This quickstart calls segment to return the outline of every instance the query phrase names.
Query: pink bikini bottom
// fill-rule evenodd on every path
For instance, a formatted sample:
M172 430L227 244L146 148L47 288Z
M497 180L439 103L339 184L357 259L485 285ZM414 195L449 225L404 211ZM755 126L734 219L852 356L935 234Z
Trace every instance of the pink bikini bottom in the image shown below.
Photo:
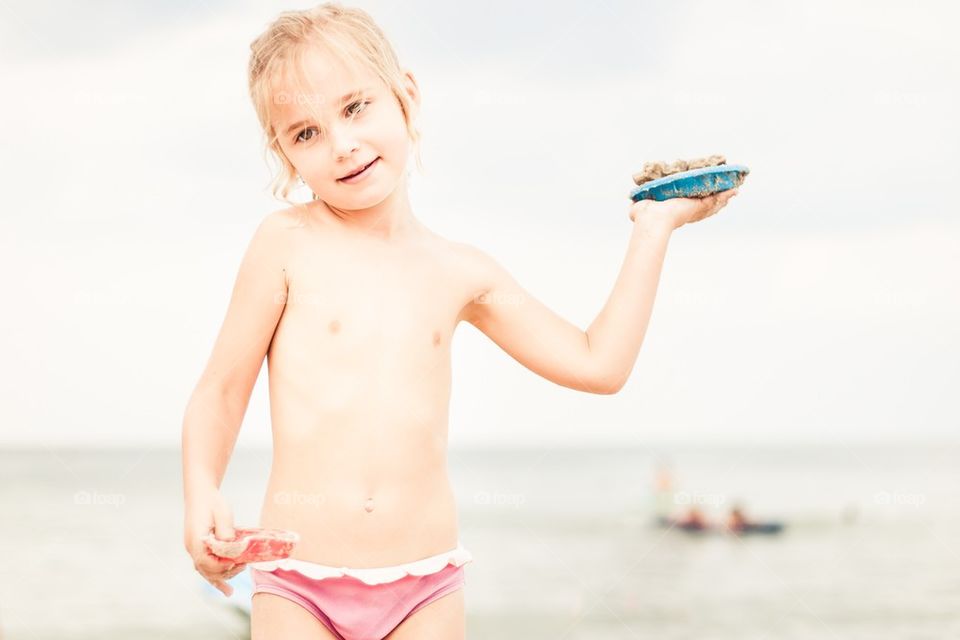
M310 612L339 640L381 640L412 614L434 601L464 586L464 564L472 560L471 554L458 544L456 549L407 564L384 567L357 569L332 567L289 558L283 560L248 564L254 586L253 593L265 592L281 596L299 604Z

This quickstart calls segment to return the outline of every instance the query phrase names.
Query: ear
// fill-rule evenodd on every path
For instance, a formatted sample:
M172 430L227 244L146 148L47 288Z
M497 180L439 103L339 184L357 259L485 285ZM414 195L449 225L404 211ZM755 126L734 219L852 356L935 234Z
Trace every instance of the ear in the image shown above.
M404 89L409 97L414 107L414 113L411 114L411 120L415 120L419 112L421 103L421 96L417 82L412 71L406 68L403 73L403 81Z

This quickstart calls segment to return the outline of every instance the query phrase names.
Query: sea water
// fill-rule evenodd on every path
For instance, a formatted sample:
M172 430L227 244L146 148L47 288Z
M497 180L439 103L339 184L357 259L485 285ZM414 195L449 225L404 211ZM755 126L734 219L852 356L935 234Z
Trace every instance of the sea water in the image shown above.
M466 570L467 638L515 638L525 640L840 638L846 639L960 638L960 447L744 447L567 449L548 446L525 449L451 450L448 468L459 503L460 540L475 556ZM247 638L249 621L220 594L209 594L182 546L183 506L178 449L82 450L43 448L0 452L0 507L4 556L0 566L0 639L35 640L74 638ZM239 524L256 524L269 472L269 450L237 450L231 460L222 489ZM652 524L657 509L679 514L696 504L710 520L721 521L737 501L751 518L783 521L787 528L780 535L693 534ZM655 471L665 463L671 472L672 491L654 491Z

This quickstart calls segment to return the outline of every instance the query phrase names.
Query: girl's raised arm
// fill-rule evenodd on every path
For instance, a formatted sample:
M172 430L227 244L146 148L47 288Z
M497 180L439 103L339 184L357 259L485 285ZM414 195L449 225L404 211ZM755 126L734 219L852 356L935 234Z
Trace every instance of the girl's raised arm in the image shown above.
M466 245L471 271L481 285L480 291L462 312L462 317L488 336L513 358L537 374L560 385L582 391L601 394L613 394L620 390L628 379L639 353L650 319L669 239L674 230L685 224L698 221L719 211L737 191L733 189L703 198L679 198L663 202L642 201L632 205L630 212L633 229L624 263L606 304L585 332L555 313L523 289L501 265L479 249Z
M463 311L463 319L472 324L517 361L535 373L559 385L581 391L600 394L611 394L618 390L613 380L603 368L603 364L591 351L586 332L559 315L525 290L499 262L479 249L468 245L471 270L483 287Z

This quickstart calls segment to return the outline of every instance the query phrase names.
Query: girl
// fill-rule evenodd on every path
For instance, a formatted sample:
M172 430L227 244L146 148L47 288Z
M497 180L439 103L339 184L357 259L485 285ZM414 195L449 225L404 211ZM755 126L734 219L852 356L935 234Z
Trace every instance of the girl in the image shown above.
M253 387L265 356L268 364L273 445L273 461L259 526L294 530L302 536L290 559L249 565L254 584L251 621L254 640L464 638L464 565L473 558L459 542L456 509L446 469L451 340L460 321L470 322L528 369L562 386L593 393L614 394L624 385L637 357L651 313L667 242L674 229L718 212L736 190L709 197L631 204L632 231L627 256L607 303L586 332L563 319L526 292L499 263L478 248L439 237L418 221L408 199L406 172L411 151L420 141L415 123L421 98L413 73L400 67L391 45L366 12L328 2L309 10L282 13L252 44L248 87L269 148L282 164L273 192L284 200L298 178L312 190L313 200L268 214L256 230L242 261L227 313L210 358L184 413L183 438L185 545L199 572L228 596L233 590L225 581L247 568L208 554L200 538L212 530L221 540L233 535L232 515L219 489Z

